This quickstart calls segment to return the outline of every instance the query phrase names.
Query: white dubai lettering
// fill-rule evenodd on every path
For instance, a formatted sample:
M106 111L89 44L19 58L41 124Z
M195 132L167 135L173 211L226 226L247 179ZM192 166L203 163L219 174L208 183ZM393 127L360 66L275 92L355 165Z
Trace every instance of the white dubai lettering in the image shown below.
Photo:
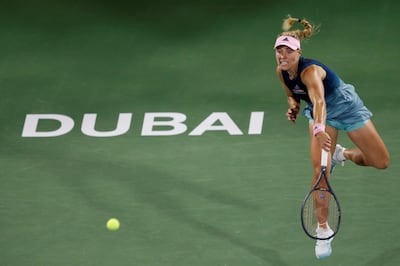
M22 131L22 137L27 138L35 138L58 137L70 133L73 129L75 125L73 118L63 114L27 114L25 120ZM143 117L143 122L141 130L141 136L174 136L183 134L188 131L188 127L185 123L187 119L186 114L175 112L146 112ZM107 131L103 130L102 131L96 130L96 124L99 116L96 113L83 114L81 127L81 131L84 135L92 137L114 137L123 135L128 133L131 128L133 117L133 113L119 113L116 123L115 128ZM213 112L202 121L187 134L190 136L200 136L211 131L224 131L231 135L243 135L244 133L227 112ZM258 135L262 134L263 123L264 119L264 112L251 112L247 132L248 135ZM40 129L40 124L45 122L52 122L53 126L55 121L58 126L46 130Z

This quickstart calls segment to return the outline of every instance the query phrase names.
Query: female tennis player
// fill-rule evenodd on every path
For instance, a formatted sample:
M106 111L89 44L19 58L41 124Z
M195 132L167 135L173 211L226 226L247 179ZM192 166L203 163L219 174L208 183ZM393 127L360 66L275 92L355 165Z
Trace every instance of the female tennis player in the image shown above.
M282 84L287 97L289 108L286 114L288 120L294 123L300 111L300 101L306 102L302 113L309 121L310 148L314 174L312 184L317 180L320 171L321 149L328 151L332 160L328 165L328 173L335 164L349 160L360 166L371 166L382 170L389 166L389 153L382 139L375 128L371 120L372 114L366 107L351 84L346 83L331 69L319 61L302 57L300 41L310 37L316 33L318 29L308 21L304 19L299 19L288 16L283 23L283 32L277 37L274 47L277 65L276 72ZM327 240L317 240L315 250L317 258L324 258L330 256L332 251L331 246L332 239ZM345 148L337 143L339 130L344 130L355 145L355 148ZM331 230L326 222L320 220L316 235L322 238L331 235ZM301 30L290 30L295 23L300 23Z

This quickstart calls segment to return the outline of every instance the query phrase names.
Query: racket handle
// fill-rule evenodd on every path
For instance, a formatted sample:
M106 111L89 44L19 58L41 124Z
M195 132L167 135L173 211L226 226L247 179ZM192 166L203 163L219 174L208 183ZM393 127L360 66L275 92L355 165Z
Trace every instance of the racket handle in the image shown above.
M321 159L321 166L325 166L325 167L327 166L328 156L328 152L327 152L323 149L322 148Z

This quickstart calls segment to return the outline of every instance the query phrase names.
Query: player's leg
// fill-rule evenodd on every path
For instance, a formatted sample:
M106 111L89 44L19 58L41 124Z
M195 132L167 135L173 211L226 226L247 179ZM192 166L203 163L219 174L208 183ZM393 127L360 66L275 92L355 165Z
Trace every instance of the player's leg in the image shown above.
M316 231L317 235L322 238L328 237L334 233L327 222L328 209L328 205L320 199L316 198L315 200L316 210L316 215L318 218L318 227ZM321 169L321 148L320 144L317 139L313 134L312 123L310 123L310 127L309 131L310 137L310 146L311 158L313 166L314 173L313 177L312 184L314 184L319 176ZM322 259L330 256L332 252L331 243L333 238L326 240L317 240L315 247L315 254L318 259ZM331 138L331 152L333 152L336 145L338 135L338 131L334 128L326 125L326 131ZM331 162L330 158L330 154L328 159L327 174L329 178L330 166Z
M384 169L388 167L390 159L388 151L382 139L375 128L371 120L369 120L364 126L358 129L348 132L348 136L357 147L353 148L346 149L343 153L344 157L350 160L359 165L364 166L372 166L379 169Z
M321 148L320 144L317 139L313 134L311 126L310 129L310 144L311 158L313 166L313 178L310 186L314 186L321 172ZM318 222L321 228L328 228L327 220L329 201L323 198L316 198L314 199L316 206L317 204L316 211L316 215L318 218ZM337 139L337 134L338 136L337 130L327 125L326 131L331 138L331 142L336 143ZM330 158L330 154L328 153L327 175L328 179L330 175L329 171L331 162ZM321 180L320 184L322 188L327 185L324 180Z

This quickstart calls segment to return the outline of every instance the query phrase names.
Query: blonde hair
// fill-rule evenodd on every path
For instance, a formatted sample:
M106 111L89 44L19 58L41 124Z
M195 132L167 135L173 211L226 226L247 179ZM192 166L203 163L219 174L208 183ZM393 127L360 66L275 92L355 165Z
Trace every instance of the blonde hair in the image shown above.
M319 26L312 25L308 20L304 19L294 18L289 15L288 15L286 19L283 20L283 22L282 27L283 31L279 36L285 35L286 36L290 36L296 38L301 41L309 38L319 32ZM290 30L296 22L300 23L305 28L302 30L298 29L290 31Z

